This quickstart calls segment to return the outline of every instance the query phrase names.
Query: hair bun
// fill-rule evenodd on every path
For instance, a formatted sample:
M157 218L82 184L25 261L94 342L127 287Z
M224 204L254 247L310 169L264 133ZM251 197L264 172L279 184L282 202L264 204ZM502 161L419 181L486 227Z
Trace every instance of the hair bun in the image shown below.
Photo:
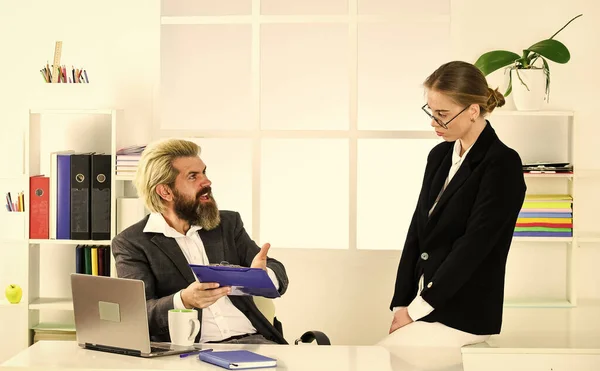
M505 99L502 93L499 92L497 88L495 89L488 88L489 94L489 98L488 98L486 110L491 113L496 107L500 107L504 106L505 102Z

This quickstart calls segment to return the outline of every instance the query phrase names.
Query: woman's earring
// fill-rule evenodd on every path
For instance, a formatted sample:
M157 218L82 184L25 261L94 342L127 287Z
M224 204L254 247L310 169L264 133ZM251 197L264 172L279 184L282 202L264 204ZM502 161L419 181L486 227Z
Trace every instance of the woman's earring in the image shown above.
M474 120L476 119L472 118L469 120L473 123L476 121Z

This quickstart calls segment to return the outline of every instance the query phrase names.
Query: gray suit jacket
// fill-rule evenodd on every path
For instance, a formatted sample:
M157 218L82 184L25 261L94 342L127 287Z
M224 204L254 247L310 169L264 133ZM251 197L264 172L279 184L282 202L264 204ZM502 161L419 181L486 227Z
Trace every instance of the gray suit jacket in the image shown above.
M168 310L173 309L173 295L196 280L183 253L175 240L158 233L144 233L143 231L149 216L123 231L112 240L111 247L116 263L116 270L119 278L144 280L150 335L152 341L170 341L168 325ZM210 263L218 263L225 261L235 265L250 266L253 259L260 249L245 231L239 212L221 211L221 225L212 231L200 230L199 233L202 240ZM281 333L263 316L254 303L252 298L247 296L230 296L231 302L248 318L259 334L277 343L287 344ZM267 266L273 270L279 281L279 291L282 295L287 290L288 279L284 266L277 260L268 257ZM198 310L200 324L202 321L202 310ZM201 331L195 341L199 342Z

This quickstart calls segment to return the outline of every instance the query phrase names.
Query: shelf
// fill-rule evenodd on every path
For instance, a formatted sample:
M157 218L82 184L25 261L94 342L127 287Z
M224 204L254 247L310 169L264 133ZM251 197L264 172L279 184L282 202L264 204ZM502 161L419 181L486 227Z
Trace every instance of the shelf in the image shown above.
M115 180L120 181L132 181L134 180L134 176L122 175L115 175Z
M0 181L23 181L27 179L28 177L24 174L22 174L16 173L12 175L10 174L1 174L0 177Z
M571 173L524 173L524 177L527 178L573 178L575 174Z
M75 332L75 325L73 324L50 323L47 323L41 322L43 323L39 323L36 325L31 327L32 330L45 331L52 331L56 332L60 331L65 332Z
M563 300L557 299L520 299L522 300L515 299L505 300L504 307L513 308L571 308L576 306L565 299Z
M31 109L29 114L72 114L74 115L79 114L94 114L111 115L117 110L107 109Z
M29 244L39 244L62 245L110 245L111 240L70 240L38 239L29 239Z
M577 236L577 242L580 243L600 243L600 233L588 232L584 232L582 233L578 233Z
M73 310L73 303L71 298L38 298L33 300L29 305L29 309L38 310L58 310L69 311Z
M0 243L7 244L11 244L26 243L27 241L26 239L10 238L6 238L0 237Z
M562 243L569 243L573 241L573 237L525 237L519 236L517 237L513 237L513 242L541 242Z
M566 117L570 117L574 116L574 111L550 111L552 110L546 111L526 111L508 110L504 110L500 109L498 110L494 110L491 116L495 117L500 116L549 116Z
M1 299L0 302L0 308L9 307L19 307L24 306L23 302L17 304L13 304L9 303L6 299Z

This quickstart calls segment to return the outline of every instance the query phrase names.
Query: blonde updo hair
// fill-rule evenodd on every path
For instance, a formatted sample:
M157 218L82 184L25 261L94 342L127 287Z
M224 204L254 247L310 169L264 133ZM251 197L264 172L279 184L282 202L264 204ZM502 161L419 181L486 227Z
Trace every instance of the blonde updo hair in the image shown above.
M459 105L465 107L474 104L478 104L480 108L480 115L484 117L491 113L497 107L502 107L505 103L505 98L498 90L489 88L486 78L480 70L472 64L461 61L453 61L442 65L425 80L424 85L427 89L437 91L446 95Z
M165 212L165 207L161 197L157 194L156 189L159 184L164 184L173 188L179 172L173 165L174 160L183 157L194 157L199 156L201 150L198 144L193 142L179 139L165 139L149 144L142 153L135 176L134 183L138 195L143 201L147 209L152 212Z

